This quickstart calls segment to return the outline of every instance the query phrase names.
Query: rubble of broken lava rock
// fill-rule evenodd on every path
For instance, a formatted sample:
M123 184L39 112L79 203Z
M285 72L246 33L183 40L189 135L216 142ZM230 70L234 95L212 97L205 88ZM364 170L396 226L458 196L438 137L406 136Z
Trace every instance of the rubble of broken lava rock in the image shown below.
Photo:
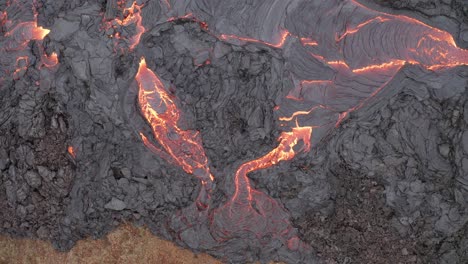
M437 263L466 263L468 259L468 50L468 29L465 6L458 1L440 1L434 8L404 0L392 6L385 1L325 0L218 1L16 0L0 0L0 230L3 234L51 241L58 250L69 250L78 240L88 237L100 238L124 222L147 226L155 234L192 250L206 252L228 263L283 261L287 263Z

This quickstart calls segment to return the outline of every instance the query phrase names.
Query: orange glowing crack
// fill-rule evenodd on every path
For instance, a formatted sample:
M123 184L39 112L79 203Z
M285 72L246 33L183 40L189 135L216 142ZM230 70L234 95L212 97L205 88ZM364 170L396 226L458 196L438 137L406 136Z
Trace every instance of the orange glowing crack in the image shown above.
M285 161L290 160L295 157L296 153L293 148L301 141L302 141L304 145L301 151L308 152L311 146L310 140L312 134L313 128L309 126L299 127L301 126L292 127L292 131L288 132L282 132L278 140L280 144L274 149L264 156L255 160L244 163L240 166L235 175L235 193L230 202L242 204L246 202L250 204L252 201L252 189L247 174L254 171L267 168L275 165L281 161Z
M29 65L29 58L26 56L21 56L16 59L16 68L13 74L13 78L16 79L20 78L19 77L18 75L23 72L27 70Z
M349 113L349 111L344 112L340 113L337 121L335 124L335 128L337 128L341 123L348 115Z
M35 40L43 40L45 36L49 34L50 30L37 25L37 21L31 21L27 22L23 22L19 23L11 30L5 33L5 37L13 38L19 44L13 48L7 48L7 50L17 50L24 49L30 41Z
M437 28L436 28L428 26L428 25L418 20L417 19L402 15L395 15L384 13L387 17L391 17L393 19L399 20L407 22L424 26L428 27L437 32L442 33L447 33ZM350 0L353 4L359 7L367 10L371 12L375 12L376 11L369 8L355 0ZM453 45L455 45L455 42L453 42Z
M56 53L54 51L49 57L44 51L43 54L41 57L41 59L42 65L46 67L47 68L51 68L57 65L58 63L58 57Z
M285 44L287 37L291 35L290 34L287 30L282 30L280 34L280 38L278 42L276 43L270 43L256 39L252 38L236 36L237 35L220 34L219 39L230 41L228 40L237 40L245 42L259 43L262 44L272 47L276 48L280 48Z
M305 85L320 84L329 84L333 82L330 80L303 80L302 82L301 80L301 85Z
M9 52L14 51L18 51L26 49L29 42L32 41L42 41L50 32L50 30L37 25L37 13L34 5L32 11L35 19L32 21L19 22L8 20L8 15L7 11L3 11L0 16L0 26L8 25L9 29L3 36L7 39L6 44L2 47L0 47L0 51L4 51ZM27 70L29 66L30 60L28 56L20 56L16 58L15 69L12 75L13 79L16 80ZM7 6L9 6L13 3L7 3Z
M42 40L46 35L50 33L50 30L49 30L37 25L37 11L35 5L32 6L32 12L35 20L31 21L21 22L16 25L12 29L5 33L5 37L13 37L18 41L22 41L21 46L24 47L29 41L34 40ZM8 20L8 14L5 9L0 17L1 25L8 24L12 25L10 24L14 21ZM18 3L15 1L11 2L9 0L6 4L7 8L13 4L17 5Z
M429 70L433 70L432 71L443 69L446 68L450 68L455 67L468 65L468 59L467 62L458 62L446 64L437 65L433 65L426 68Z
M348 29L340 36L335 38L337 42L343 40L347 35L355 34L368 25L378 23L384 23L388 21L400 21L419 26L423 26L424 36L419 39L417 43L412 44L407 48L407 52L404 58L395 58L392 62L399 64L404 64L400 61L405 61L412 64L418 64L427 69L431 70L435 70L443 68L460 66L463 65L468 65L468 51L458 48L452 35L447 32L441 30L430 26L422 22L410 17L399 15L384 14L384 16L378 16L368 20L352 28ZM369 69L376 68L378 65L369 65L359 70L358 68L352 71L358 74L361 70L366 71ZM353 0L351 0L355 5L373 12L374 11Z
M312 107L310 110L306 111L297 111L293 113L290 117L280 117L279 120L282 121L288 122L293 120L295 118L300 115L306 115L310 114L316 110L319 109L327 109L327 107L323 105L319 105Z
M172 22L178 20L190 20L199 24L199 26L209 34L215 37L220 38L208 31L208 24L204 21L199 20L195 17L194 17L193 13L189 12L183 16L177 16L169 17L167 20L167 22Z
M300 38L301 42L304 46L317 46L318 44L318 42L309 38Z
M242 232L255 230L255 224L266 222L270 216L278 220L274 225L288 217L281 218L273 212L281 211L281 207L275 204L275 200L252 188L248 174L254 171L271 167L282 161L292 160L299 151L308 152L311 147L312 130L320 126L298 126L297 121L299 116L309 115L318 109L332 109L325 105L318 105L306 111L298 111L287 117L281 117L279 126L284 127L287 132L282 132L278 140L278 146L260 158L246 162L239 166L234 176L235 190L233 196L221 207L214 210L210 220L217 218L223 220L220 230L212 229L220 232L219 238L232 237L234 232ZM160 144L161 148L154 146L147 137L139 133L146 147L164 158L172 160L186 171L201 179L202 185L199 197L204 196L205 186L215 180L209 170L207 158L203 149L198 132L181 130L177 124L180 117L180 113L173 99L168 93L158 76L148 68L142 57L136 78L139 86L138 101L142 114L151 127L154 137ZM453 39L448 33L432 28L423 39L416 43L416 41L401 54L383 63L377 64L369 63L359 68L352 69L345 60L342 50L331 59L308 52L313 57L336 70L336 74L344 74L349 77L370 76L383 76L380 81L381 85L368 93L366 98L358 102L347 110L342 112L335 111L338 116L337 121L333 120L330 124L337 126L352 112L360 108L386 86L406 63L420 65L430 70L468 64L468 58L467 51L457 48ZM350 35L355 34L367 26L396 19L412 22L415 20L401 16L384 15L373 18L347 29L341 36L335 38L339 41ZM234 40L257 43L276 48L283 47L288 36L295 37L285 30L281 30L278 42L271 43L251 38L223 34L217 37L221 40ZM302 80L301 85L323 85L334 84L333 80ZM168 18L168 22L178 19L192 19L198 22L204 30L208 29L207 24L196 20L191 13L183 17ZM319 46L318 42L308 38L300 38L301 44L305 46ZM299 96L302 90L297 88L288 94L287 98L291 99L300 100ZM296 120L296 127L290 128L290 121ZM302 149L297 149L300 142L304 142ZM272 233L276 232L273 225L265 225L269 228L273 227ZM275 106L274 110L279 110L281 106ZM224 228L224 224L228 224L230 228ZM256 233L259 237L265 233ZM138 15L142 11L138 8ZM418 24L425 25L418 20ZM197 199L197 205L201 202Z
M293 96L295 95L288 94L285 98L290 100L299 101L303 101L303 99L298 97L299 96Z
M340 66L346 68L350 69L349 68L349 67L346 62L342 61L338 60L340 61L333 61L325 62L328 64L332 66Z
M340 115L338 120L337 125L350 113L359 109L364 106L365 103L369 100L374 97L385 87L390 83L398 72L403 66L399 66L398 68L393 71L393 76L387 80L387 81L372 92L368 97L363 100L360 101L357 105L342 113Z
M336 41L338 42L348 35L357 33L360 30L364 27L373 23L380 23L391 20L388 18L386 18L378 16L378 17L373 18L361 23L355 27L351 29L347 29L340 37L336 37Z
M135 24L136 28L136 34L129 39L128 38L129 45L129 49L132 50L138 45L142 36L146 30L142 24L141 7L142 9L143 5L137 5L136 0L131 6L127 8L123 8L122 12L124 16L124 19L115 18L113 21L118 25L124 27ZM105 28L109 28L112 27L116 28L117 27L108 22L105 24ZM113 37L116 39L121 39L120 33L116 32ZM118 3L120 7L124 5L124 1Z
M68 146L67 150L68 152L71 156L72 157L75 159L76 158L76 154L74 150L73 146Z
M179 17L171 17L167 19L167 22L170 22L181 19L194 19L193 14L194 13L187 13L186 15Z
M360 73L371 72L377 70L388 70L396 68L394 67L399 67L403 66L406 62L402 60L392 60L391 62L373 65L371 65L364 67L352 70L353 73Z
M183 168L185 172L193 174L204 182L212 182L214 179L210 172L208 161L201 143L201 138L198 132L181 130L178 126L178 122L180 117L180 113L175 103L166 90L162 82L151 70L147 68L146 62L143 57L140 62L138 71L136 77L139 87L138 102L143 115L152 128L153 134L162 147L172 158L177 164ZM143 142L149 142L144 137Z
M142 57L136 77L139 86L138 101L142 114L150 125L153 131L153 135L163 148L176 163L184 169L187 173L191 173L200 178L204 187L214 179L209 170L206 157L201 143L201 139L197 132L181 130L177 125L180 115L176 105L165 89L163 84L156 74L147 68L146 61ZM236 172L234 181L235 183L235 192L230 201L227 205L232 209L235 204L247 204L254 208L253 201L253 194L257 192L252 189L247 174L254 171L270 167L282 161L291 160L296 155L296 151L302 151L306 152L310 150L311 146L310 142L313 128L309 126L300 127L296 122L296 127L293 127L290 132L283 132L278 139L279 143L277 147L261 158L247 162L241 165ZM165 153L162 150L156 147L141 133L139 134L147 147L160 155ZM293 150L302 140L304 146L299 150ZM197 200L197 205L206 208L206 202L205 204ZM201 196L206 195L202 193L206 190L202 187Z
M127 17L126 17L122 20L117 20L118 23L123 26L127 26L131 24L136 24L136 34L129 40L130 44L129 48L132 50L139 44L142 35L145 31L145 29L142 24L141 9L142 5L137 5L135 1L131 7L124 9L124 13L128 13Z
M20 36L25 40L41 40L47 35L50 33L50 29L46 29L41 26L37 26L37 22L35 21L29 21L27 22L23 22L19 23L11 30L5 33L6 38L7 37L14 36Z
M452 67L464 65L468 65L468 50L465 50L458 48L452 36L446 32L442 32L434 29L434 32L430 32L419 40L415 49L410 49L410 56L420 60L425 60L433 64L424 63L426 64L421 63L423 67L425 67L430 70L434 70L446 67Z
M434 33L429 33L421 38L418 42L417 44L417 48L419 48L422 46L423 42L429 40L433 40L439 42L446 42L451 46L457 46L453 37L449 34L445 32L440 32L437 30L435 30L435 33L438 33L442 35L442 36L439 37L434 35Z
M299 83L301 84L296 87L296 88L290 91L286 97L288 99L298 101L303 101L302 94L302 90L304 85L328 85L334 83L330 80L304 80Z

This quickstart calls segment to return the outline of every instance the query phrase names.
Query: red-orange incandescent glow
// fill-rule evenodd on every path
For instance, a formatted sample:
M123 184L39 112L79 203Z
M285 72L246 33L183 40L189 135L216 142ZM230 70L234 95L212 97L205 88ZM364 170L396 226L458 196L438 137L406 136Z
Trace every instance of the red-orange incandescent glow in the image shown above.
M50 30L37 25L37 13L35 8L33 5L32 12L35 19L31 21L19 22L12 20L8 20L8 14L6 10L1 13L0 18L0 25L5 27L9 30L4 35L6 41L4 46L0 47L0 51L10 52L23 51L26 49L30 41L42 41L50 32ZM23 54L16 58L15 69L11 77L15 80L19 79L26 71L29 67L30 59L28 56L22 55L25 53L20 53ZM57 57L51 56L50 58L45 55L41 55L42 64L49 65L58 63ZM13 4L18 4L15 2L7 2L7 7ZM7 74L12 71L6 70ZM39 68L41 65L37 64ZM40 48L42 52L42 47L40 47Z
M290 91L286 98L299 101L307 108L279 118L280 126L284 130L278 138L278 146L260 158L246 162L239 166L234 176L235 189L232 197L224 205L212 211L211 220L214 237L220 241L233 237L235 232L252 232L259 237L268 234L285 234L289 232L290 226L287 213L275 200L252 188L248 173L271 167L281 162L293 159L297 153L310 151L312 132L320 126L298 126L298 116L310 115L321 109L333 112L337 117L337 121L333 120L330 124L337 126L352 112L363 106L366 101L381 91L393 78L402 67L407 64L419 65L429 70L468 64L468 51L457 48L452 36L446 32L433 28L411 18L380 13L365 21L346 28L343 33L331 33L331 40L338 51L334 54L315 54L309 51L320 49L324 39L317 35L317 41L311 38L295 36L286 30L279 30L277 42L272 43L252 38L225 34L217 35L218 39L233 42L247 42L256 43L276 48L283 48L289 36L298 39L303 46L312 46L306 52L333 70L333 76L328 80L300 80L300 86ZM146 136L140 133L142 140L147 147L166 159L173 160L187 172L194 175L200 179L204 188L215 180L209 169L207 158L201 143L201 138L198 132L181 130L178 125L180 114L172 96L167 92L162 82L154 72L147 68L146 62L142 58L136 78L139 86L138 100L142 115L151 126L154 137L163 148L155 147ZM357 67L351 53L346 54L343 47L352 42L347 40L358 37L364 31L377 28L381 25L397 21L417 25L423 29L424 37L409 41L405 47L400 46L378 58L363 59ZM354 79L370 81L371 87L363 93L362 100L337 110L336 104L332 107L324 103L307 106L307 98L304 94L313 93L312 89L320 89L324 97L330 95L332 101L335 91L341 88L340 83L349 81L353 86ZM125 9L129 16L117 23L124 26L133 23L141 25L141 7L134 3L131 8ZM208 30L208 24L197 20L191 12L190 13L183 17L172 17L167 20L191 19L199 23L204 30ZM287 241L294 244L298 237L293 237ZM358 6L369 9L354 1L349 0ZM296 127L291 127L292 120L296 120ZM275 106L274 110L279 110L281 106ZM302 148L297 147L302 141Z
M416 33L421 37L415 39L410 37L407 41L404 54L400 54L401 58L395 58L388 62L380 65L368 65L359 69L353 69L353 72L360 73L361 70L366 71L367 69L379 67L383 68L387 67L393 70L395 64L404 65L405 63L412 64L417 64L429 70L437 70L443 68L449 68L464 65L468 65L468 51L463 49L458 48L453 37L449 33L428 25L422 22L410 17L399 15L393 15L382 13L382 15L372 18L352 28L348 29L340 36L335 38L337 42L344 40L344 38L354 34L358 34L363 29L372 25L389 23L401 23L400 27L411 25L417 26L420 31ZM375 12L354 0L350 0L355 5L373 12ZM329 61L329 65L333 64Z
M57 65L58 63L58 56L54 51L49 57L44 51L44 53L41 57L41 59L42 65L48 68L51 68Z
M183 16L177 17L176 16L168 18L167 21L168 22L170 22L181 19L194 19L192 20L196 21L193 15L193 13L187 13L187 14Z
M11 50L17 50L24 49L29 42L33 40L43 40L46 35L50 33L50 30L49 30L37 25L37 13L34 5L32 11L34 16L34 20L32 21L21 22L16 24L5 33L5 37L14 39L17 45ZM0 17L1 24L12 25L16 21L8 20L8 15L7 11L3 11ZM13 3L7 3L7 6L9 6ZM7 49L13 47L7 47Z
M129 44L129 49L132 50L139 44L142 34L146 31L142 23L141 9L144 5L137 5L135 0L131 6L127 8L123 8L122 13L123 11L123 19L115 18L113 21L115 25L111 22L106 23L104 27L108 28L112 27L115 28L118 26L125 27L135 23L136 29L136 34L129 39L128 38ZM121 39L120 34L116 32L113 37L116 39ZM119 5L124 5L126 1L121 1L123 2L119 2Z
M312 127L308 126L302 127L298 126L293 128L291 132L284 132L278 137L279 145L274 149L264 156L255 160L242 164L236 172L235 177L235 193L230 202L244 204L247 200L250 204L252 200L251 186L247 174L254 171L267 168L273 166L281 161L285 161L290 160L295 157L296 153L294 148L301 140L304 145L300 151L309 152L311 145L310 141L313 129Z
M391 20L390 19L378 16L378 17L373 18L362 23L361 23L355 27L350 29L348 29L340 36L338 37L337 35L336 40L337 42L340 41L347 36L351 34L357 33L359 30L368 25L372 23L379 23L387 21Z
M318 42L309 38L300 38L300 40L302 44L302 45L307 46L318 46Z
M212 182L214 178L211 174L208 165L208 161L203 149L199 133L195 131L184 131L179 128L178 123L180 117L180 113L171 95L169 95L160 79L147 67L145 59L142 57L136 77L139 87L138 101L143 115L152 128L154 136L164 149L172 158L172 159L188 173L193 174L197 177L204 183ZM146 137L141 137L146 144L150 144Z
M299 151L309 151L311 146L310 140L312 133L312 127L301 127L297 125L289 132L283 132L278 139L279 143L277 147L265 155L257 159L242 164L236 171L234 180L235 186L235 191L232 197L221 207L214 210L212 224L215 237L220 241L234 237L246 232L254 234L257 238L261 238L271 235L275 236L279 235L289 239L295 239L289 236L291 229L287 214L275 200L263 193L252 188L248 174L254 171L271 167L282 161L292 160ZM301 140L304 146L298 150L294 150Z
M19 42L17 49L24 49L28 43L32 40L43 40L45 36L49 34L51 31L40 26L37 26L37 21L30 21L28 22L23 22L19 23L11 30L5 33L5 37L10 37L14 39Z
M326 109L327 107L323 105L319 105L312 107L310 110L306 111L298 111L294 112L291 116L287 117L280 117L279 119L280 121L289 122L293 120L298 116L303 115L308 115L312 113L314 111L318 109Z
M74 149L73 146L68 146L67 150L70 155L72 158L76 158L76 154Z
M29 58L26 56L21 56L16 59L16 63L15 68L16 68L13 74L13 79L18 79L20 74L26 71L28 67L29 63Z
M339 60L337 61L331 61L325 62L329 65L333 67L335 67L340 68L338 67L349 69L349 67L345 61ZM323 56L322 59L323 60L324 60Z
M297 87L291 90L286 97L288 99L298 101L303 101L303 87L306 85L313 85L317 87L320 86L324 86L333 85L333 82L329 80L304 80L300 82L300 83ZM320 106L324 108L326 107L322 106ZM282 118L279 119L282 120Z
M287 30L281 30L279 39L277 43L270 43L252 38L244 37L240 37L235 35L221 34L218 39L229 41L230 40L235 40L245 42L259 43L262 44L272 47L276 48L280 48L285 44L287 37L291 35L290 34Z
M162 145L162 150L153 145L142 132L140 135L145 145L151 150L164 158L169 158L180 166L188 173L192 174L201 180L203 187L197 200L197 205L201 204L203 208L207 208L207 200L202 199L207 197L206 190L210 191L214 178L211 174L208 166L208 162L201 143L201 139L198 132L181 130L178 126L180 113L172 97L166 90L162 82L154 72L147 68L146 59L142 58L135 78L139 86L138 101L142 115L151 126L154 138ZM231 216L237 213L237 218L229 218L236 225L235 221L248 222L248 218L256 222L262 222L266 216L270 207L275 211L279 208L273 200L269 200L267 196L253 189L247 174L254 171L270 167L282 161L290 160L300 151L309 151L311 147L310 142L313 128L309 126L300 127L297 123L290 131L281 133L278 146L267 154L257 159L242 164L236 171L234 180L235 186L235 192L231 199L223 206L214 211L214 218ZM293 149L302 141L303 147L298 150ZM220 239L226 234L222 228ZM235 230L243 228L242 225L234 227ZM257 235L262 236L263 232Z
M383 71L393 69L398 68L398 69L406 63L405 61L399 60L394 60L387 63L380 64L374 65L370 65L362 68L354 69L351 71L354 73L363 73L376 71L381 70Z
M468 50L458 48L453 37L449 33L427 25L415 19L404 16L380 13L381 15L371 18L355 26L348 28L340 36L336 35L336 42L340 45L345 45L344 41L348 38L356 37L357 40L362 31L367 31L363 34L370 34L369 29L373 32L386 25L394 28L412 25L419 28L418 37L409 36L404 48L400 47L389 53L391 57L386 62L382 62L378 64L368 64L357 68L351 67L352 63L349 59L345 59L342 54L338 54L341 59L330 60L318 54L308 53L313 57L335 70L340 74L348 76L352 76L368 78L375 78L380 75L385 76L386 80L380 87L375 87L374 91L369 94L368 98L361 101L356 105L341 113L336 124L338 125L349 113L358 109L363 106L366 101L380 92L391 80L400 69L406 64L418 65L428 70L436 70L464 65L468 65ZM303 101L301 96L302 90L302 85L307 83L315 83L316 88L321 84L325 85L324 80L314 80L310 81L302 81L300 86L292 90L285 98L297 101ZM356 5L374 12L366 7L360 4L355 1L351 0ZM336 88L332 80L330 80L330 87ZM301 43L305 46L308 44L301 38Z

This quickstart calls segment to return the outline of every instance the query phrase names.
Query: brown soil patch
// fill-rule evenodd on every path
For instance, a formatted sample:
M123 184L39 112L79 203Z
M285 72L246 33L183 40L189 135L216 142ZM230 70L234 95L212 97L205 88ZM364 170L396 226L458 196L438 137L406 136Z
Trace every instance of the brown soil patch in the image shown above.
M58 264L69 263L105 264L128 263L154 263L177 264L203 263L210 264L221 263L220 261L206 254L195 254L189 250L183 249L170 242L161 239L151 234L147 229L139 227L134 227L130 225L124 225L111 233L104 238L99 240L87 239L78 242L76 246L67 252L59 252L52 247L50 243L44 241L27 239L16 239L6 236L0 236L0 264L21 263L33 264L36 263Z

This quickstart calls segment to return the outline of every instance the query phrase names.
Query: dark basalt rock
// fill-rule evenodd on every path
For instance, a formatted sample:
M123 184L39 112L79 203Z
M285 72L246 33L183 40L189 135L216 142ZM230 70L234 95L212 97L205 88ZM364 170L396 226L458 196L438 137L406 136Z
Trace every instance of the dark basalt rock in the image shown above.
M137 29L131 26L122 29L102 27L103 18L124 17L116 0L103 1L39 0L35 3L39 24L52 30L42 43L30 42L23 50L7 52L0 47L0 222L0 232L19 237L38 238L51 241L58 250L69 250L78 240L88 237L100 238L125 221L148 226L153 233L192 249L205 251L227 262L262 261L279 260L292 263L319 263L323 261L346 263L466 263L468 239L468 137L467 66L462 66L433 72L416 65L405 65L390 81L372 80L372 84L386 84L384 89L335 128L339 111L324 112L299 120L309 125L318 120L328 125L326 129L314 131L312 152L298 155L291 161L249 174L253 186L286 209L302 240L313 248L306 253L294 251L296 240L287 245L274 238L241 237L221 242L213 240L213 230L208 223L199 223L181 232L177 230L197 218L192 206L200 189L200 183L191 175L148 150L142 142L138 131L150 136L150 128L139 112L136 98L138 86L134 79L141 56L145 57L149 67L161 77L182 113L180 128L200 131L204 149L216 178L211 207L216 208L228 200L233 189L232 177L240 164L258 158L276 147L278 135L289 127L281 127L278 117L302 109L301 103L287 103L284 97L303 79L335 80L338 84L335 93L344 92L333 107L347 109L356 104L358 97L367 97L372 91L364 90L369 80L345 78L318 60L308 56L310 50L300 45L297 38L288 38L283 49L273 47L278 35L277 29L280 25L297 35L306 34L317 17L303 17L312 9L311 2L279 1L171 1L171 9L161 1L136 1L146 7L141 11L146 30L135 50L130 51L124 37L133 36ZM460 47L468 47L467 6L461 1L407 1L361 0L363 4L397 14L412 15L451 33ZM8 10L8 19L30 21L34 18L31 0L15 1L16 7L0 0L0 10ZM42 52L58 54L59 64L52 70L39 66ZM260 39L264 42L248 43L220 40L218 34L234 34ZM28 56L30 65L16 77L12 78L17 56ZM0 43L9 44L0 15ZM353 45L348 45L347 58L358 57ZM194 18L172 19L192 12ZM335 45L333 50L324 50L327 56L341 49ZM348 85L359 87L352 91L338 89ZM330 9L344 1L329 1ZM344 9L341 18L355 14ZM122 38L114 37L117 30Z

